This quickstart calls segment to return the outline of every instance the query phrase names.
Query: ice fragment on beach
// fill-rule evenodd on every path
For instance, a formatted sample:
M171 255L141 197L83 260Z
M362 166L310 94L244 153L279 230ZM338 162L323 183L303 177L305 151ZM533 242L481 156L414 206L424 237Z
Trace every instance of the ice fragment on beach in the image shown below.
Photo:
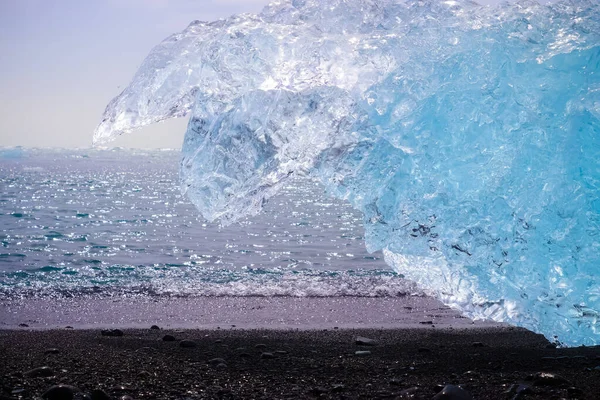
M214 22L196 22L159 44L144 62L129 87L109 104L94 137L97 143L146 124L191 114L183 149L181 187L206 218L230 222L257 212L290 176L304 173L319 179L332 194L346 199L364 214L367 247L384 250L388 264L448 304L472 318L486 318L523 326L567 345L600 344L600 291L597 278L600 264L600 5L594 0L571 0L545 6L527 0L490 9L469 1L325 0L284 0L273 3L257 15L245 14Z

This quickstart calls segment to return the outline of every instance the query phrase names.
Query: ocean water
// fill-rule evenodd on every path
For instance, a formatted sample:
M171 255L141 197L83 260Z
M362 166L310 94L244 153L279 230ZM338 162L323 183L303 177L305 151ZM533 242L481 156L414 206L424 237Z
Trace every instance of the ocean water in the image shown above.
M81 296L222 297L284 296L299 297L399 297L423 294L414 285L392 271L384 262L380 252L370 254L365 250L361 216L346 203L329 197L320 185L306 178L294 180L266 205L263 213L226 227L204 221L192 204L180 194L178 183L179 151L6 149L0 155L0 300L66 298Z

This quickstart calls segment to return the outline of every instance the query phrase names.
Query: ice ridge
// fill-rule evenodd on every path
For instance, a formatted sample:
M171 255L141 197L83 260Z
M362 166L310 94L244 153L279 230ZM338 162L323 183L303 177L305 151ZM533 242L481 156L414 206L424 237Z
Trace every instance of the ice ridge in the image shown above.
M154 48L126 89L109 104L93 139L99 144L130 130L169 118L191 115L182 151L181 182L184 191L207 219L228 223L257 212L291 174L308 174L320 179L331 194L348 200L365 215L366 244L370 250L383 249L389 265L468 317L504 321L531 329L565 345L600 344L600 287L598 283L600 256L600 7L595 0L571 0L545 6L527 0L492 8L468 1L398 0L277 0L258 14L244 14L213 22L196 21Z

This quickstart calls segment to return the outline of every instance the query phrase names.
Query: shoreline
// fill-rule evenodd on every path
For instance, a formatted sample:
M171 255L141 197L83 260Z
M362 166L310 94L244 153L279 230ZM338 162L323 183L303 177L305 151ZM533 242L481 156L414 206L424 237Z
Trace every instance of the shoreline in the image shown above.
M600 391L599 369L600 347L590 347L555 349L543 337L523 329L507 327L291 330L265 329L247 330L237 329L203 330L147 329L122 329L122 336L103 336L100 329L84 330L0 330L0 399L36 399L56 384L70 385L89 395L99 390L112 399L216 399L431 399L447 385L459 385L474 399L595 399ZM358 342L359 337L371 339L376 343ZM171 335L176 340L164 341L164 335ZM471 397L449 397L455 399L466 399Z
M70 326L81 329L92 329L113 327L128 328L146 328L155 324L166 328L203 329L231 328L254 329L266 328L287 330L293 329L374 328L394 329L428 327L486 327L506 325L488 321L472 321L433 298L421 296L383 297L191 297L179 298L142 296L126 297L81 297L68 298L42 298L6 300L0 301L0 329L17 329L22 325L31 329L58 329Z

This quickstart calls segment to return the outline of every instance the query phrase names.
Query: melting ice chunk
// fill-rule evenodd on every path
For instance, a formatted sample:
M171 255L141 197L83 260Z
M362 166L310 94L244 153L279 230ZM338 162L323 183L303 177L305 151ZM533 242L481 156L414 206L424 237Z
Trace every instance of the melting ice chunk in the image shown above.
M395 0L283 0L266 7L260 15L245 14L214 22L197 22L159 44L146 59L128 88L110 103L94 137L98 144L129 130L172 117L192 114L183 147L181 170L182 187L206 218L229 222L258 211L291 174L308 174L320 179L333 195L345 198L364 213L367 248L384 250L390 265L469 317L504 321L529 328L568 345L600 344L600 285L600 53L600 7L596 0L571 0L547 6L527 0L491 9L469 1Z

